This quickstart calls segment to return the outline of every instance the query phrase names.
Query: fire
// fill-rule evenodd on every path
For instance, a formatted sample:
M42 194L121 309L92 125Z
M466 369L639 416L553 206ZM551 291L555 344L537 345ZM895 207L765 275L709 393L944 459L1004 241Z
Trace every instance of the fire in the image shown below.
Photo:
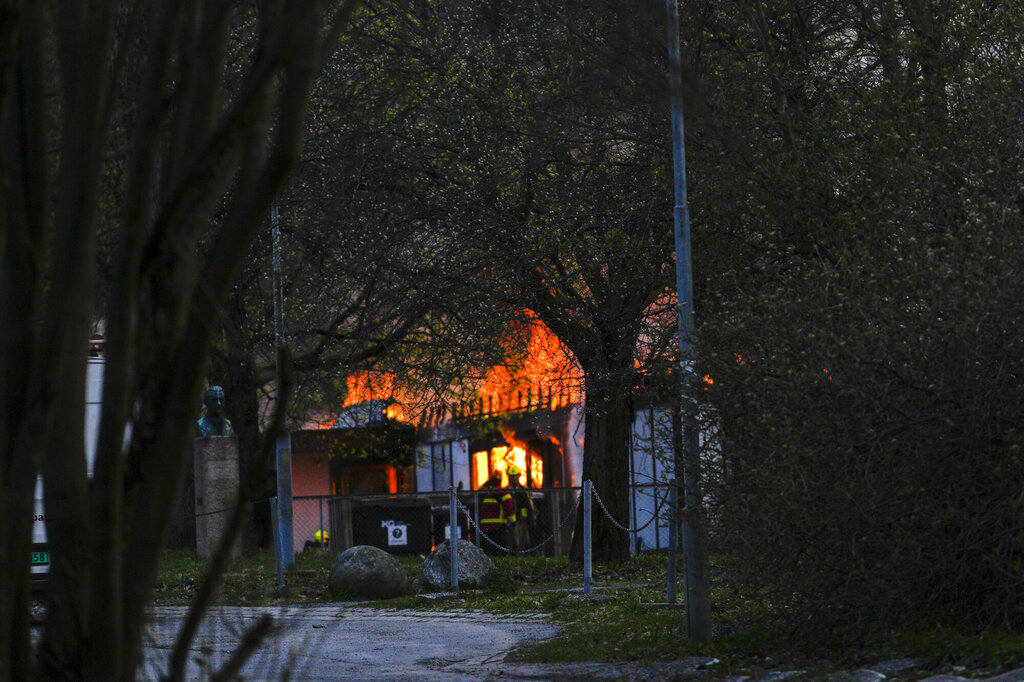
M543 487L543 463L540 457L531 454L518 444L511 446L498 446L490 449L473 453L473 488L477 489L490 478L490 472L499 472L501 476L501 486L507 486L510 478L508 472L513 465L518 466L522 473L517 480L520 485L531 487Z
M358 374L348 376L346 380L347 388L346 407L370 400L390 398L394 392L394 376L386 373L363 372Z
M401 394L400 390L396 387L394 374L380 372L361 372L347 377L347 395L343 407L347 407L372 400L393 400L385 407L385 414L388 419L399 421L407 421L404 405L405 401L395 397Z
M465 404L452 406L447 409L452 414L494 413L543 408L555 409L579 402L581 397L582 370L553 333L535 315L529 314L529 339L523 353L509 351L509 362L490 367L482 380L469 390L475 396ZM382 372L360 372L347 377L347 395L343 408L372 400L390 400L385 413L390 420L409 421L409 406L423 406L431 401L409 394L396 380L395 375Z
M472 489L478 489L490 478L490 453L487 451L480 451L472 453Z
M579 401L582 381L582 370L558 339L542 321L533 314L529 312L530 338L524 352L521 364L512 363L493 366L489 371L476 391L489 411L509 411L522 408L530 409L531 405L549 404L553 407L562 407Z
M504 424L499 426L506 444L475 452L472 456L472 470L473 488L477 489L490 478L492 472L500 472L502 486L508 485L509 479L508 471L514 464L523 472L518 479L519 484L528 487L538 488L543 486L543 461L541 456L529 450L526 444L516 438L513 430Z

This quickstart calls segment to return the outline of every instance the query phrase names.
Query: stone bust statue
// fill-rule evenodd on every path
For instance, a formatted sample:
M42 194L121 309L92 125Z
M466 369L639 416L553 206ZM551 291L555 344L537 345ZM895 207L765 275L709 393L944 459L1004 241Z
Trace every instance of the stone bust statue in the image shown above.
M224 390L219 386L211 386L206 390L203 401L206 411L203 417L196 422L196 437L233 435L234 433L230 420L226 418L224 406Z

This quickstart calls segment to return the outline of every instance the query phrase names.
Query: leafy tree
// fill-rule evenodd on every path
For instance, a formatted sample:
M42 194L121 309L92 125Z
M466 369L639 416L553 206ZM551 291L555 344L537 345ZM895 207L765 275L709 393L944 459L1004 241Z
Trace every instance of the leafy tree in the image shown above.
M700 178L694 191L696 252L701 349L716 383L706 395L721 423L722 457L711 464L719 546L735 556L731 575L780 606L800 611L819 636L823 621L862 633L878 630L879 624L950 620L982 625L1016 624L1022 595L1010 577L1021 554L1017 485L1020 475L1020 311L1012 274L1020 269L1021 179L1020 23L1020 3L834 2L781 1L757 4L716 3L716 11L692 17L708 40L701 99L719 114L717 126L704 128L704 143L691 147Z
M289 411L295 426L336 412L347 398L347 376L366 371L400 377L407 396L416 393L433 402L460 400L459 387L502 359L504 339L519 332L507 330L505 313L495 314L494 301L478 287L479 273L487 266L476 252L466 249L454 231L437 230L436 214L444 208L431 202L432 187L422 179L434 173L431 157L407 144L424 127L418 74L404 73L386 47L391 26L373 6L355 12L352 28L341 35L341 48L332 55L313 90L302 155L294 179L278 203L283 247L284 333L293 351L297 390ZM234 424L242 433L243 452L258 452L260 413L258 394L273 398L273 321L269 229L255 242L231 297L223 340L215 352L213 374L226 384Z
M482 264L476 285L489 292L495 311L532 311L560 338L584 370L587 401L584 476L593 480L612 515L626 520L628 493L622 473L627 471L632 400L640 378L637 365L652 326L670 317L671 301L664 296L672 281L666 80L652 87L651 78L663 78L663 63L646 61L659 47L660 10L649 4L627 10L619 3L594 3L555 10L544 3L422 5L408 12L381 3L373 5L389 18L388 57L416 76L416 124L402 135L403 152L426 169L416 180L430 209L421 213L438 234L453 234ZM628 537L600 519L596 524L595 547L600 558L623 558L628 550Z
M5 323L0 374L3 510L0 516L0 679L130 679L139 663L145 606L154 583L159 554L188 457L206 366L224 304L246 250L298 156L304 111L312 80L347 11L317 3L145 2L116 4L85 1L4 4L0 58L0 159L3 280L0 305ZM87 480L83 436L86 346L96 312L96 253L101 211L117 218L102 234L116 234L110 290L104 309L108 338L102 416L93 481ZM45 624L39 645L30 645L28 562L35 474L43 475L51 557ZM233 55L234 36L243 38L252 49ZM174 654L179 665L189 642L184 639Z

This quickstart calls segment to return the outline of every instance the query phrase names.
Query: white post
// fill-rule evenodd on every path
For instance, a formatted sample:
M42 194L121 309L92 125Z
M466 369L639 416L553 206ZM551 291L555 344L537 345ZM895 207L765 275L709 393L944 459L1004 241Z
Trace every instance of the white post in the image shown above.
M450 501L450 561L451 581L452 591L458 593L458 534L456 490L453 486L449 488Z
M584 543L584 594L589 595L592 589L592 536L591 513L591 488L592 484L590 480L586 480L583 484L583 507L584 519L583 523Z

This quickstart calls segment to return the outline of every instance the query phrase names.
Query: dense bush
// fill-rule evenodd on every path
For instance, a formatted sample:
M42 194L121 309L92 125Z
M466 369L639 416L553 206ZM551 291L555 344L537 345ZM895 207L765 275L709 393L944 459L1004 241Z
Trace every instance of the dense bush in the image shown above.
M876 630L880 625L958 620L981 626L1024 626L1024 459L1021 452L1024 394L1024 306L1017 292L1024 267L1022 127L1020 36L992 29L996 16L979 14L979 3L955 3L943 11L929 5L927 26L914 14L840 16L824 6L804 17L824 32L812 49L797 39L802 28L794 17L771 12L747 39L769 31L784 56L762 68L764 52L752 48L741 68L722 78L750 107L727 122L748 147L703 155L704 237L698 234L697 273L705 276L699 332L705 367L716 381L706 396L720 421L722 457L708 461L715 546L736 560L728 563L730 576L780 609L801 613L809 632L828 632L820 623ZM830 33L826 21L845 21L850 34ZM739 16L732 29L743 35Z

